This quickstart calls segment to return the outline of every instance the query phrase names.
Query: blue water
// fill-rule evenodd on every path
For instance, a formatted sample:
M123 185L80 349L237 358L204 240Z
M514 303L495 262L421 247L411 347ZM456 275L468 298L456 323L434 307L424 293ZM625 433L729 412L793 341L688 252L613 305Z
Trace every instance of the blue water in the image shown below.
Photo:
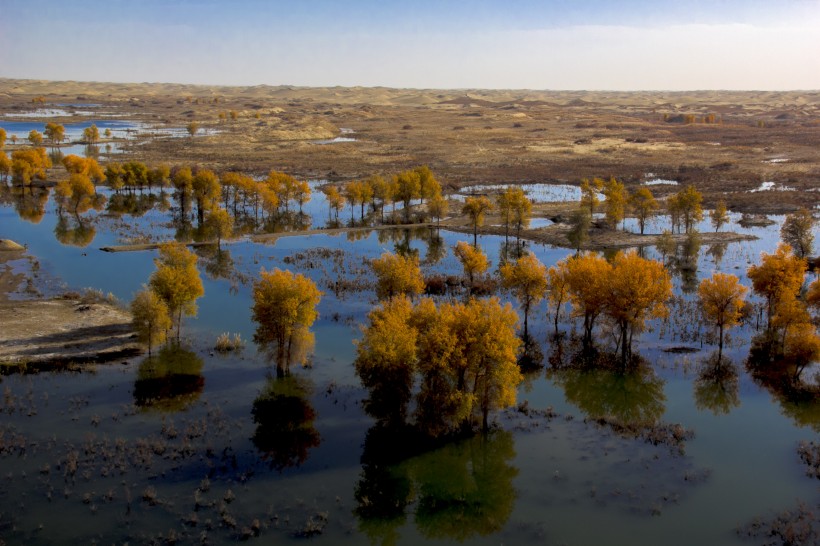
M682 455L583 422L587 406L567 394L559 377L541 371L528 377L518 395L534 409L552 408L560 415L550 420L527 418L513 412L497 417L500 427L510 432L481 443L458 444L388 467L391 476L410 487L406 497L399 487L385 498L406 506L396 518L375 523L356 516L357 488L366 482L362 456L371 422L358 403L365 395L353 371L354 341L376 299L372 288L335 295L326 283L339 276L352 279L366 269L366 260L400 248L417 251L425 274L458 275L461 269L450 248L469 235L440 231L442 255L432 252L429 228L411 232L373 232L357 239L326 235L284 237L269 245L242 239L223 245L233 263L224 278L207 274L213 251L197 249L205 289L196 317L184 320L183 335L201 365L202 385L177 412L135 408L133 395L143 359L99 367L94 374L55 373L4 377L2 388L19 399L16 407L35 407L35 414L7 409L0 416L0 427L13 427L39 445L23 457L0 455L7 478L0 496L0 523L12 520L18 530L0 526L0 537L10 543L97 542L146 542L172 530L188 542L198 541L210 518L209 540L216 543L231 542L257 518L262 524L262 540L287 541L316 514L325 514L327 526L311 541L330 544L363 544L371 537L394 537L397 545L427 542L587 544L746 544L733 530L754 517L793 507L797 500L817 500L817 483L804 476L795 451L798 440L818 439L820 410L798 420L791 406L756 384L741 370L753 331L749 326L735 330L725 352L741 368L737 404L726 413L698 406L695 396L695 364L715 347L677 339L657 321L638 338L635 349L650 362L658 389L649 399L627 399L637 409L656 408L663 423L679 423L696 431ZM250 409L273 380L274 371L252 344L251 285L261 269L292 268L313 278L325 293L320 304L312 368L293 370L306 383L320 443L308 448L299 466L273 470L252 441L256 428ZM105 253L98 248L141 236L154 240L174 237L168 213L154 209L137 218L88 213L97 235L84 247L62 245L56 238L57 216L51 202L38 224L19 219L11 202L0 207L0 236L24 243L38 263L42 290L97 288L127 303L151 275L156 251ZM200 418L209 422L209 434L190 440L194 456L156 456L148 471L135 463L124 473L103 474L92 455L85 455L77 479L66 478L56 466L72 448L122 438L130 442L156 436L172 421L179 430ZM703 247L698 257L697 280L718 270L735 273L747 284L746 267L776 246L781 218L770 228L739 228L736 215L724 230L754 233L760 240L728 244L720 262ZM477 494L482 510L439 519L423 510L425 501ZM530 314L530 331L549 355L552 324L543 303ZM225 356L211 353L212 341L222 332L239 333L247 344L242 354ZM478 242L496 268L504 256L504 237L480 236ZM567 249L528 243L527 248L548 266L568 256ZM305 210L318 228L327 220L327 206L318 190ZM291 258L320 248L339 254L341 260L298 261ZM195 509L193 494L207 475L212 488L201 496L214 502ZM154 487L162 502L154 506L141 499L146 488ZM692 346L698 352L682 355L662 352L667 346ZM237 519L235 530L221 521L225 512ZM196 526L184 523L192 511L199 514ZM228 504L221 500L229 488L237 498ZM662 229L668 220L659 217L651 231ZM559 327L572 329L565 312ZM591 390L585 396L594 403L599 394ZM54 488L53 501L46 501L48 486ZM84 480L82 465L94 471ZM491 474L476 474L487 463ZM220 459L225 449L236 458ZM601 344L609 338L601 328Z

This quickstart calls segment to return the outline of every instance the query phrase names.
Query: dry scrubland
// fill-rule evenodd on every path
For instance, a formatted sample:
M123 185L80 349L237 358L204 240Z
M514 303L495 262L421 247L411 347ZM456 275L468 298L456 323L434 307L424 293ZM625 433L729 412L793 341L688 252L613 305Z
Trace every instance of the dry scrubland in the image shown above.
M578 92L392 89L380 88L220 87L163 84L118 84L0 79L0 109L9 112L32 110L32 100L42 96L46 104L90 102L128 118L162 126L183 127L194 120L202 128L217 128L217 134L145 142L129 152L142 161L195 164L221 171L231 169L264 174L273 168L301 177L347 180L377 173L389 174L427 163L448 190L474 183L517 182L577 183L581 178L614 176L632 187L651 173L658 177L693 184L704 193L706 208L723 198L731 210L758 212L785 212L820 202L820 92ZM749 193L767 180L790 191ZM318 145L314 141L341 136L353 136L357 141ZM653 192L661 196L675 188L654 187ZM354 130L352 135L342 135L341 128ZM77 121L77 116L56 122Z

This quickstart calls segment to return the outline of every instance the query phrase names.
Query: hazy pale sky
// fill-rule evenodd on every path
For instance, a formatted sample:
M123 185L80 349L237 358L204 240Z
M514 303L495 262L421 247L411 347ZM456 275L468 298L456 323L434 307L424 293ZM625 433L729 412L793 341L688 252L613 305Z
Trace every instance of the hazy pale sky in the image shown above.
M281 1L249 0L0 0L0 77L117 82L167 82L234 85L373 86L429 88L592 89L625 90L756 89L820 89L820 0L680 0L676 1L532 0L303 0Z

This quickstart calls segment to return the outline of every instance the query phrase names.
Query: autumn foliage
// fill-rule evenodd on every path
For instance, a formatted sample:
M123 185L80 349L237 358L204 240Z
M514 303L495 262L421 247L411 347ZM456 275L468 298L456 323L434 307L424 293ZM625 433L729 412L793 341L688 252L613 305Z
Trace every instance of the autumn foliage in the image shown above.
M414 422L422 431L434 436L455 432L464 427L474 427L479 418L484 429L488 427L489 412L515 404L516 388L523 378L516 363L520 341L516 335L517 317L509 304L503 306L497 298L471 300L467 303L445 303L438 306L426 297L414 305L404 296L385 301L370 313L362 338L357 344L356 371L370 394L365 407L374 416L394 425L405 421L409 416L409 408L414 392L413 383L417 377L421 385L416 394Z
M310 328L318 316L316 309L322 295L313 281L303 275L284 270L275 269L270 272L262 271L259 280L253 285L253 297L252 318L257 325L254 340L270 350L278 367L286 372L292 362L305 363L309 352L315 341Z
M404 256L385 252L381 257L372 261L371 266L376 276L376 295L381 300L388 299L398 295L416 296L424 290L424 281L419 266L418 258L414 256Z

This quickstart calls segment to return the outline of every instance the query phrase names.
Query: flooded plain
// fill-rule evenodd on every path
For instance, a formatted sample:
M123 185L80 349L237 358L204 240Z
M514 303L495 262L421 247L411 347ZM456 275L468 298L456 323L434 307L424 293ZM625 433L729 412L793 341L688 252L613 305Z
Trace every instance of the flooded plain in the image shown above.
M462 270L451 249L468 235L426 228L285 237L267 245L241 237L221 248L196 247L205 290L196 318L184 320L181 344L139 358L73 371L3 375L0 384L0 541L12 543L226 543L259 537L267 543L287 543L304 538L327 544L501 543L675 545L761 543L745 536L746 524L819 502L817 481L807 475L797 451L800 441L818 441L820 406L817 401L791 400L756 383L745 370L754 323L730 331L724 351L738 372L727 381L707 381L699 373L717 346L695 311L696 283L716 270L733 273L747 286L746 268L776 247L782 216L766 227L741 227L735 214L724 230L753 234L759 239L700 248L669 260L677 295L669 319L655 321L634 346L647 365L632 374L567 366L573 355L570 334L557 339L545 303L530 315L530 330L544 356L539 367L529 372L518 393L519 406L496 415L491 433L422 450L409 432L377 427L360 404L367 394L354 374L355 342L376 298L367 261L386 251L418 254L425 275L459 275ZM174 201L158 192L134 194L132 204L101 188L108 199L106 207L79 217L58 215L49 195L39 197L36 206L5 188L0 213L2 236L25 244L36 265L23 259L11 265L35 277L34 290L46 296L93 287L127 304L153 272L155 251L106 253L99 247L186 237L189 232L172 220ZM251 285L262 269L287 268L310 276L323 292L311 365L282 378L253 342ZM492 262L491 270L521 249L513 239L479 235L478 242ZM302 226L326 227L329 212L315 181L312 201L303 208ZM217 335L238 333L246 343L239 353L220 354L213 349ZM523 242L544 264L553 265L572 251ZM667 229L669 218L659 217L649 224L651 232ZM558 330L571 334L576 329L564 311ZM555 195L572 199L572 189L556 188ZM661 257L653 248L644 248L646 257ZM612 344L601 329L600 345ZM630 430L613 424L641 423Z

